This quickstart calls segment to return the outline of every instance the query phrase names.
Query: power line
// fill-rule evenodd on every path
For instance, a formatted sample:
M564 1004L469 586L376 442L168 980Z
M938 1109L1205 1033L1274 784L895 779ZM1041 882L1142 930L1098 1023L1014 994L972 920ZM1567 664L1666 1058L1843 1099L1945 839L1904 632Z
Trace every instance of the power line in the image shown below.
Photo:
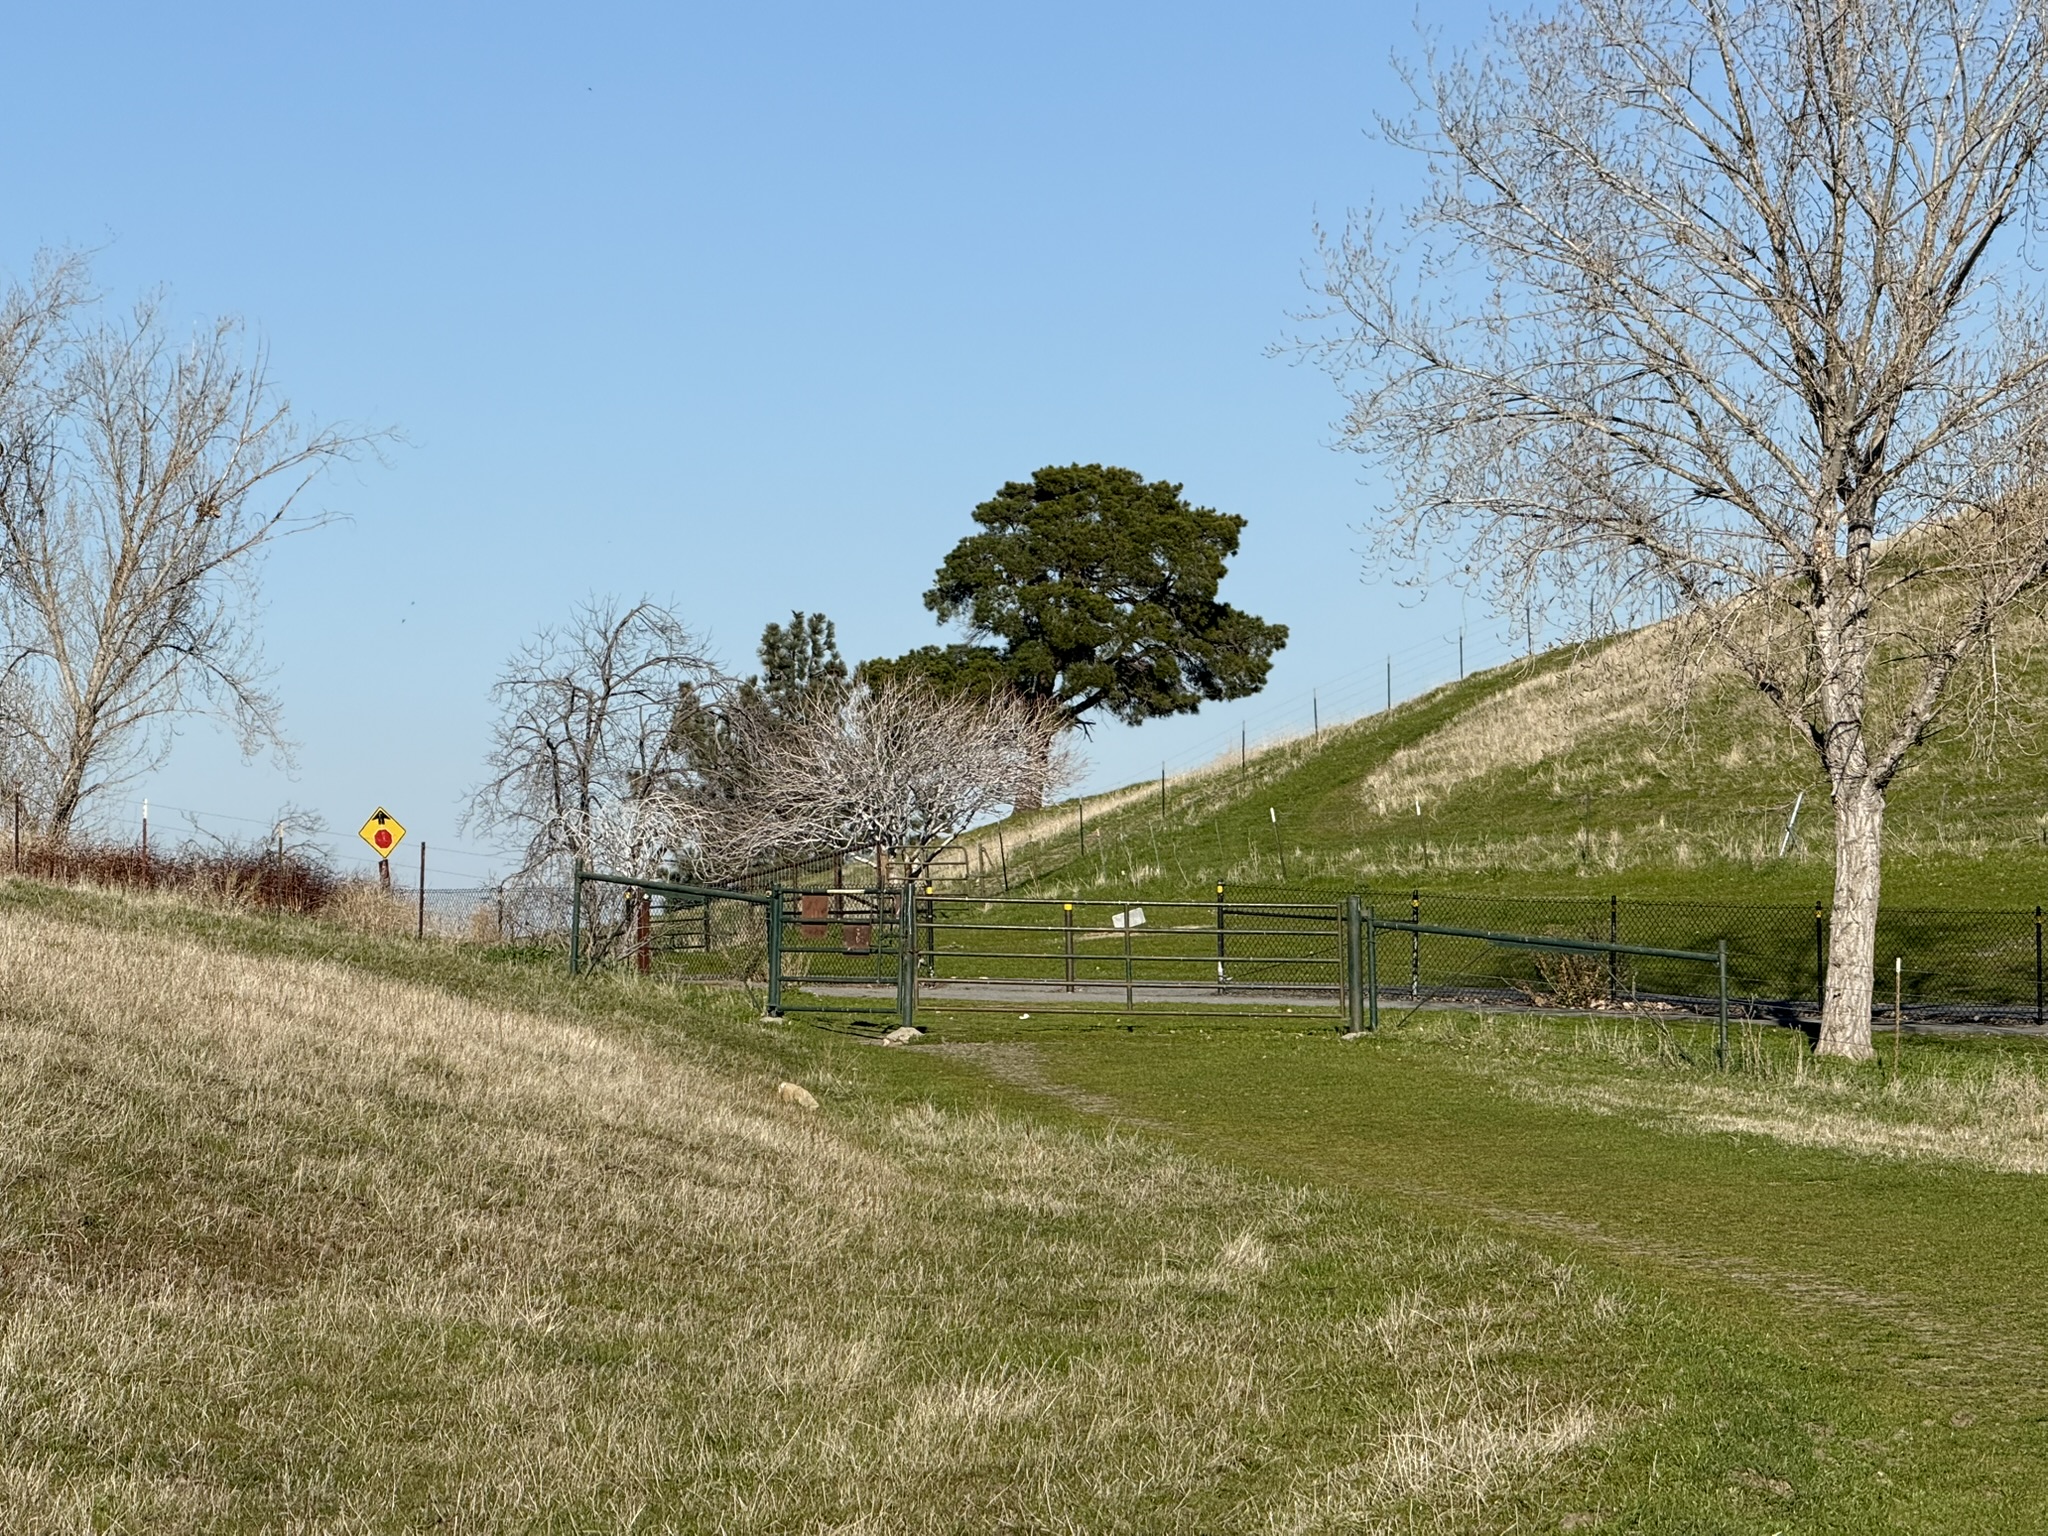
M137 811L146 803L153 809L208 820L226 821L274 829L281 823L279 818L254 818L233 813L179 806L152 799L132 799L120 803ZM437 842L433 845L435 853L494 862L504 862L517 857L510 853L472 850ZM348 834L329 831L308 831L298 833L298 841L329 844L344 854L354 856ZM376 862L367 856L360 856L369 862Z

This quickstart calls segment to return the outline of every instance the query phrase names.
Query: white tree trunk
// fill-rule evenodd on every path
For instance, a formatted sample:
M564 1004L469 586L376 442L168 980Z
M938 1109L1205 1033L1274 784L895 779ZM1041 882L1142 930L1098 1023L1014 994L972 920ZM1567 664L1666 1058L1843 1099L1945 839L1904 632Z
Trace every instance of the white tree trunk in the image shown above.
M85 798L86 778L96 744L97 733L87 726L79 725L74 727L66 748L64 760L51 803L46 831L51 840L61 844L68 841L75 819Z
M1836 872L1825 995L1817 1054L1867 1061L1873 1054L1871 1028L1875 962L1875 937L1880 895L1881 845L1886 792L1863 781L1842 783L1835 794Z
M1016 811L1035 811L1044 807L1046 788L1052 777L1052 756L1055 743L1053 735L1048 732L1039 740L1034 742L1031 751L1031 767L1020 787L1012 808Z

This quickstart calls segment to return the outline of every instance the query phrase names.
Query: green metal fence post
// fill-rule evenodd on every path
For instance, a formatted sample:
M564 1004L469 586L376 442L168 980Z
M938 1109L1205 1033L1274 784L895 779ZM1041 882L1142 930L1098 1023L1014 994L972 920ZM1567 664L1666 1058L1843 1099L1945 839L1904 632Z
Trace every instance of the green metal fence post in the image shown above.
M1420 933L1411 934L1411 997L1419 997L1420 957ZM1419 890L1411 893L1411 922L1420 925L1420 907Z
M1727 995L1727 942L1725 938L1717 940L1718 986L1717 1065L1724 1071L1727 1064L1728 1008Z
M1131 905L1126 901L1123 916L1123 939L1126 1000L1127 1008L1134 1006L1134 968L1132 942Z
M572 912L569 967L572 977L580 974L581 942L581 913L583 878L583 864L579 857L572 862Z
M916 994L918 975L918 950L916 894L914 882L907 882L902 889L902 921L899 933L899 1011L903 1027L915 1028Z
M781 886L777 884L771 886L767 920L767 948L768 994L766 1012L773 1017L782 1017L783 925L783 895Z
M1223 881L1216 884L1216 898L1215 915L1217 968L1217 990L1219 994L1224 990L1227 977L1226 964L1225 909L1224 905L1225 887Z
M1368 1012L1368 1032L1377 1034L1379 1026L1379 990L1377 980L1377 936L1374 909L1368 906L1364 918L1366 1000Z
M1356 894L1345 897L1343 912L1345 955L1345 1012L1348 1031L1356 1033L1364 1027L1364 985L1361 938L1361 904Z
M1075 989L1076 973L1074 939L1074 903L1067 902L1063 904L1065 990L1071 994Z

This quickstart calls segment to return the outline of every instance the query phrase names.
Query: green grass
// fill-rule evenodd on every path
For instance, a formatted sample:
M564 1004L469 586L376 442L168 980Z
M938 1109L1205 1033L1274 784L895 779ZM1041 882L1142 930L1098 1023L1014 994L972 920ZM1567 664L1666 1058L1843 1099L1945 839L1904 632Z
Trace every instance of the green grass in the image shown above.
M1659 702L1670 693L1648 636L1628 636L1581 653L1566 648L1448 685L1390 711L1255 754L1242 773L1233 760L1172 784L1163 808L1154 784L1016 817L1002 829L1013 880L1033 892L1198 897L1220 880L1234 884L1365 883L1380 887L1794 904L1828 898L1833 881L1826 787L1811 754L1733 677L1710 678L1682 712ZM2048 898L2048 776L2036 735L1992 732L1988 749L1960 725L1927 741L1894 787L1887 824L1886 900L1900 906L2029 907ZM2012 698L2048 697L2048 677L2015 666L2006 681ZM1788 813L1801 790L1806 795L1792 847L1778 855ZM993 835L981 838L969 861L997 860Z
M993 1050L1014 1078L1242 1168L1439 1220L1464 1218L1536 1244L1601 1287L1655 1296L1661 1320L1631 1390L1644 1416L1610 1445L1601 1474L1615 1529L2019 1531L2048 1526L2048 1397L2040 1376L2048 1321L2048 1206L2038 1175L2048 1151L2048 1056L2032 1043L1907 1040L1898 1082L1881 1069L1822 1069L1778 1033L1737 1035L1735 1073L1714 1072L1706 1032L1638 1024L1476 1020L1434 1016L1371 1041L1339 1043L1327 1028L1296 1033L1133 1020L1134 1030L1049 1031ZM943 1038L986 1032L985 1022L932 1018Z
M0 1527L24 1530L1354 1531L2007 1532L2048 1524L2042 1369L2048 1229L2035 1170L2048 1162L2048 1060L2020 1044L1907 1041L1902 1073L1815 1068L1777 1036L1738 1036L1739 1073L1715 1073L1685 1028L1420 1017L1369 1042L1284 1025L1063 1027L1020 1042L994 1021L937 1018L934 1043L892 1052L827 1028L758 1021L759 996L564 976L557 961L13 883L0 888L0 1295ZM818 1094L815 1115L776 1102L784 1078Z

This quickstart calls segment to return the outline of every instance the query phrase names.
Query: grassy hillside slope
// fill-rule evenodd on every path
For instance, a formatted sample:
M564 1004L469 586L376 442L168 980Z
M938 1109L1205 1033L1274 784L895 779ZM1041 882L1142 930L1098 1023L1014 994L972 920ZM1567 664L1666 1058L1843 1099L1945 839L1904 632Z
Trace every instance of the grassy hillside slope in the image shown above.
M1680 708L1668 645L1652 630L1581 650L1563 649L1445 686L1394 710L1256 753L1243 771L1233 759L1170 783L1163 808L1157 782L1015 818L1000 829L1013 880L1044 889L1197 896L1215 883L1360 882L1383 886L1804 902L1828 896L1833 880L1827 788L1810 755L1739 678L1714 675ZM2000 731L1993 740L1957 725L1926 743L1894 788L1887 830L1886 900L1904 904L2029 907L2048 898L2048 763L2036 738ZM2048 698L2048 674L2014 665L2000 681L2009 698ZM1791 848L1778 855L1789 814L1805 792ZM997 856L992 832L979 839L991 864Z
M2013 1041L1910 1046L1895 1084L1745 1037L1740 1073L1708 1073L1696 1034L1658 1024L1502 1026L1437 1018L1357 1044L1320 1027L1108 1031L891 1052L828 1030L758 1020L759 997L564 974L558 963L15 883L0 884L0 1529L197 1531L1210 1532L1996 1532L2039 1528L2045 1512L2039 1286L2048 1089L2038 1050ZM816 1092L815 1112L778 1101L784 1078Z
M1492 1529L1557 1517L1632 1413L1623 1387L1649 1350L1646 1311L1579 1281L1530 1247L1241 1172L992 1088L973 1069L754 1019L759 1000L590 981L460 953L14 884L0 892L0 1529L865 1532ZM816 1091L815 1113L777 1100L785 1075Z

